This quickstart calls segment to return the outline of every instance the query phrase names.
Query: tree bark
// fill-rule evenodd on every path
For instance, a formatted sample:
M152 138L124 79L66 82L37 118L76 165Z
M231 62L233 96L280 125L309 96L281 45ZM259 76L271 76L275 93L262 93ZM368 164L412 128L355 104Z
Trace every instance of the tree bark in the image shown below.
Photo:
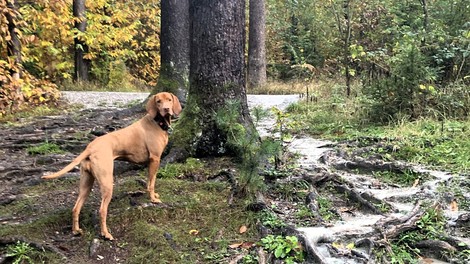
M346 23L346 28L344 33L344 65L345 69L346 87L346 91L347 97L350 97L351 93L351 83L350 62L351 64L350 57L350 53L349 49L351 41L351 15L350 0L344 0L343 5L344 18Z
M232 101L237 101L238 106L236 120L232 125L245 130L244 136L254 135L255 131L248 109L245 85L245 62L244 58L245 36L245 0L190 0L190 38L191 42L190 55L191 62L190 67L190 84L187 107L175 130L174 140L181 140L180 146L188 147L189 153L197 157L230 155L234 154L233 149L227 141L228 137L227 130L217 122L217 114L224 110Z
M89 79L90 60L85 59L84 56L88 51L88 47L83 39L82 40L79 36L75 36L74 39L75 63L74 76L74 81L88 81ZM76 20L75 23L75 28L81 32L85 32L87 24L85 12L86 13L85 0L73 0L73 14Z
M267 80L266 73L266 60L265 37L265 26L266 22L265 5L266 0L249 0L249 34L248 57L248 86L251 90L265 85Z
M154 94L163 91L175 93L183 105L185 106L189 83L189 50L190 46L189 37L189 0L161 0L161 33L160 40L161 66L159 78L157 86L151 93Z
M15 19L18 14L17 7L17 0L8 0L7 3L7 8L10 9L5 14L8 24L8 30L11 40L7 42L7 52L8 56L14 57L15 64L15 68L11 72L13 79L17 80L21 78L21 65L22 61L21 54L21 43L17 31L19 30L16 25Z

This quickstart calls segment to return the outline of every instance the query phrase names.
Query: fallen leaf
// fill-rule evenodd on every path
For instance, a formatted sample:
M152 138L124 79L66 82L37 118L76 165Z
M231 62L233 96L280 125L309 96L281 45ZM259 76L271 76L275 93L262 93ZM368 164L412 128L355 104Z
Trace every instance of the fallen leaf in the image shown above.
M416 187L419 183L419 178L417 178L414 182L412 186L412 187Z
M344 245L342 243L334 242L332 244L333 247L339 249L344 248Z
M189 231L189 234L192 235L196 235L200 232L197 230L193 229Z
M234 249L238 248L242 246L243 242L239 243L236 243L229 245L229 248Z
M452 211L456 211L460 210L458 208L458 204L456 200L454 199L450 204L450 210Z
M424 264L430 263L434 263L434 261L432 259L428 258L420 258L422 263L426 263Z
M246 232L247 231L247 227L244 225L242 225L239 230L239 233L242 234Z
M347 244L346 247L347 249L351 249L350 250L355 248L355 246L354 242Z
M253 247L254 245L254 243L252 242L243 242L241 246L240 247L244 249L249 249Z

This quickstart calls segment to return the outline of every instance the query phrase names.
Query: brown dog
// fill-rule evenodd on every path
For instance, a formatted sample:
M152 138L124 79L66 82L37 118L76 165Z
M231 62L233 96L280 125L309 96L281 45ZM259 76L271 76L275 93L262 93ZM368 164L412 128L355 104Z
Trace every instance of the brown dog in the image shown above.
M98 182L102 198L99 212L100 216L101 233L106 239L113 240L113 236L108 231L106 223L107 209L112 196L113 188L113 163L114 159L125 160L135 163L148 163L148 177L147 188L152 203L160 203L159 195L155 191L155 180L161 156L168 142L168 135L167 131L171 123L171 116L180 114L182 109L177 97L171 93L163 92L150 97L146 107L148 113L142 119L127 127L102 136L93 140L79 156L59 172L41 178L48 179L60 177L80 164L80 182L78 198L72 212L73 222L72 230L75 235L81 234L83 230L79 229L79 217L80 211L93 186L94 180Z

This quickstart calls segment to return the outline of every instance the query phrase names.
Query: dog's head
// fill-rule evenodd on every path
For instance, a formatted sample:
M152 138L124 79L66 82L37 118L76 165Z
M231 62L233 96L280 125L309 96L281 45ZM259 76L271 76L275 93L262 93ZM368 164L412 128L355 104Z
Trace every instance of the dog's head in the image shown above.
M147 101L146 109L149 115L154 119L158 114L164 118L169 121L172 116L177 116L181 113L182 109L181 105L177 97L171 93L165 92L160 93L156 94L149 98L148 103Z

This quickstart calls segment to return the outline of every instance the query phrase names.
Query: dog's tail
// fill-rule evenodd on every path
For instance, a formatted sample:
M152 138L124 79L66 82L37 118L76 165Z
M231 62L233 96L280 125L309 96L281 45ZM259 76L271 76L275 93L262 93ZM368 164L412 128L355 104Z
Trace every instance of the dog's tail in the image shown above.
M40 177L43 179L52 179L57 178L63 175L71 170L76 166L80 164L81 161L89 156L89 152L87 149L84 151L78 156L69 164L61 170L53 174L47 175Z

